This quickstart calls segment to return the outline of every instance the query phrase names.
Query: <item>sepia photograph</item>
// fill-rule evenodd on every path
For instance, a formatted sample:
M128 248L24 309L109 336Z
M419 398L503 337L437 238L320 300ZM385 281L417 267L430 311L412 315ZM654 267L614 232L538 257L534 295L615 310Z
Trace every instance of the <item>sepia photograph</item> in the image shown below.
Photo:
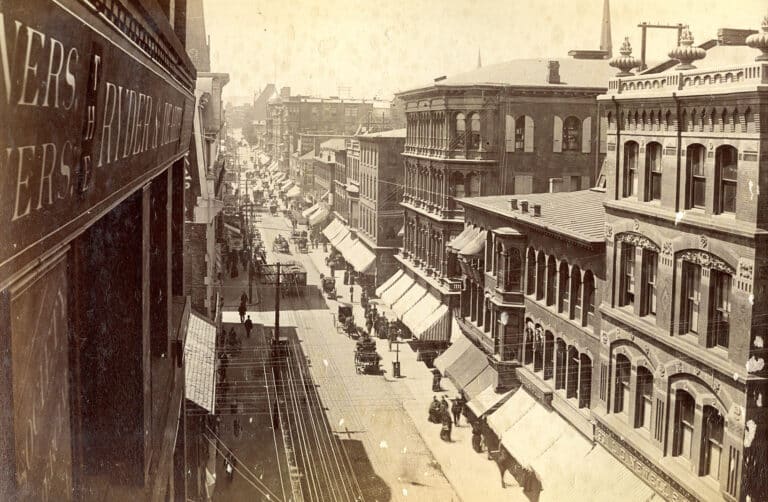
M768 59L768 5L765 0L292 0L0 0L0 502L768 502Z

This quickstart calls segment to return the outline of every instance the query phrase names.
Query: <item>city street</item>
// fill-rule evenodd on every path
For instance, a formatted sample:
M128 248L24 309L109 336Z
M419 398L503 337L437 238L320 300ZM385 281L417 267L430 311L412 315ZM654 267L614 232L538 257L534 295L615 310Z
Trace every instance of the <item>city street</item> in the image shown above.
M310 378L316 387L318 395L309 392L310 409L306 411L314 421L303 423L301 427L328 427L339 439L340 451L327 438L321 445L304 443L306 449L330 452L330 460L336 452L349 460L353 474L351 484L357 484L365 500L436 500L447 501L460 499L447 480L403 405L404 401L411 399L406 386L395 385L380 375L361 375L356 373L353 359L354 341L337 331L334 325L336 302L322 298L318 286L320 273L308 254L296 254L295 247L291 245L292 254L276 254L271 252L271 244L277 233L290 234L288 221L283 217L264 214L260 228L270 263L298 261L307 269L309 285L303 297L290 294L281 299L280 320L281 338L288 338L295 358L306 357L309 374L300 379ZM269 328L274 325L274 295L271 286L255 286L260 304L249 307L248 313L255 323ZM231 286L225 280L225 328L240 321L234 307L242 287L247 289L247 274L241 272ZM275 451L281 451L273 445L268 449L250 448L242 444L242 463L247 466L261 466L269 463L264 457L275 458ZM243 494L259 494L251 484L232 482L231 488L217 489L220 500L232 500L234 489ZM332 462L325 464L320 456L315 456L305 464L341 472L334 475L343 477L349 475L343 465ZM280 447L280 434L257 437L250 434L242 435L236 442L254 441L269 444L275 440ZM266 410L263 393L257 391L256 410ZM252 366L263 366L265 356L252 357ZM257 412L255 416L261 416L260 425L269 427L269 419ZM311 442L316 437L313 431L301 439ZM325 409L325 417L311 415L319 409ZM244 347L255 343L256 335L245 341ZM239 421L247 422L251 416L246 413ZM288 485L287 470L283 473L284 485ZM291 364L291 372L304 365ZM294 381L300 377L292 373L288 379ZM219 464L220 480L225 477ZM295 446L298 456L301 447Z

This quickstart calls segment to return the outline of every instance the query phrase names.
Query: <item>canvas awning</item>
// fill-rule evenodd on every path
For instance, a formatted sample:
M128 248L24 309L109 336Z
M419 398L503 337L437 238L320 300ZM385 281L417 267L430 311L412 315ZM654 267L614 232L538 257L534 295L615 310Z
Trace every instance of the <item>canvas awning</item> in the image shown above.
M351 264L355 271L359 273L366 273L372 267L375 262L376 258L375 254L359 239L354 240L352 246L347 249L346 254L342 250L345 260Z
M319 200L322 201L330 202L330 191L325 191L323 195L321 196Z
M377 297L381 298L384 292L390 288L404 273L402 269L398 269L398 270L378 287L375 292Z
M470 400L467 405L476 417L480 417L486 414L491 414L495 411L512 395L511 391L500 393L496 393L495 389L496 387L495 383L489 385L472 398Z
M392 307L392 309L399 319L402 319L406 313L410 310L427 294L427 289L415 282Z
M487 231L480 231L466 244L459 250L459 254L466 256L473 256L478 255L483 253L486 243Z
M402 321L411 331L413 333L417 327L435 311L440 307L441 303L439 298L432 294L426 294L403 315Z
M241 233L241 232L239 228L235 226L225 222L224 224L226 229L230 232L240 237Z
M441 354L434 360L434 366L443 374L445 374L447 368L455 362L463 353L471 343L459 330L455 330L455 334L452 338L452 344Z
M464 228L464 229L459 235L448 243L446 246L456 252L460 250L467 244L478 234L479 234L480 230L473 226L469 225Z
M185 398L212 414L215 413L216 338L216 326L212 323L190 311L186 342L184 349L185 373Z
M467 384L476 378L488 365L487 357L484 352L472 344L469 344L465 350L457 360L446 369L445 373L458 388L463 390Z
M282 191L286 191L291 188L294 184L293 180L288 179L288 180L285 181L281 183L280 188Z
M473 399L489 386L495 386L497 379L497 373L495 369L488 364L480 373L480 374L467 384L463 390L469 399Z
M301 192L300 188L296 186L292 186L286 193L286 197L289 198L295 198L300 196Z
M308 225L312 227L318 225L322 223L326 220L330 213L329 208L322 207L316 211L309 215L308 221Z
M404 273L396 282L381 295L381 300L388 308L392 308L392 307L414 283L414 280L408 275Z
M329 225L322 230L323 235L331 242L334 237L345 228L339 220L333 219Z
M441 342L446 343L451 339L452 321L452 317L449 309L447 305L442 305L421 322L412 332L413 336L423 342Z
M318 203L304 210L301 214L303 218L308 218L311 214L320 209L321 205Z
M344 226L344 231L335 240L332 244L342 255L346 261L354 243L354 241L348 229Z

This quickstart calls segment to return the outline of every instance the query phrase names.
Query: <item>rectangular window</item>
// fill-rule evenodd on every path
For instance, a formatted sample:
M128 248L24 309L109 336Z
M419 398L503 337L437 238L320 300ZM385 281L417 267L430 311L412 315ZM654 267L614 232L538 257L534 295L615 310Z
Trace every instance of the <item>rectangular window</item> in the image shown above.
M692 446L694 427L694 414L695 404L693 398L688 394L684 392L678 391L677 402L677 427L676 434L675 455L683 457L690 460Z
M632 244L622 243L621 248L621 274L620 278L622 282L621 285L619 303L620 306L633 305L635 292L635 248Z
M719 479L719 473L723 442L724 424L723 418L716 409L710 406L705 406L703 412L703 431L704 457L702 460L703 474L707 475L715 479Z
M710 300L711 308L709 328L709 345L725 348L728 348L729 344L730 296L731 282L731 275L717 270L712 270L710 278Z
M625 143L624 160L623 197L632 197L637 195L637 166L639 146L636 142L629 142Z
M706 151L704 147L700 145L693 145L688 148L687 155L689 183L687 198L687 209L696 208L705 208L705 194L706 182L704 161L705 162Z
M662 148L660 144L656 143L647 144L646 151L648 184L647 187L646 200L652 201L661 199L662 174L662 164L661 160L662 154Z
M642 258L643 276L642 306L641 313L642 316L656 316L657 292L656 288L658 267L658 254L652 250L644 249Z
M682 265L682 292L681 311L680 334L692 333L694 334L698 333L698 321L699 315L700 293L701 266L683 260Z
M636 427L650 430L652 406L653 384L653 378L651 373L643 367L638 367L637 382L637 398L636 421Z
M515 150L520 151L524 151L525 141L525 116L522 116L515 119Z

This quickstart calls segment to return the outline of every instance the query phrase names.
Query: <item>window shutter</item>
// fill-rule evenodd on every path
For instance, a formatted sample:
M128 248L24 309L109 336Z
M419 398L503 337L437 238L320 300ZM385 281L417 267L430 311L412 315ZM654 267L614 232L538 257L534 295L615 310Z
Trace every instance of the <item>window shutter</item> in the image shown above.
M591 153L591 117L586 117L582 122L582 153Z
M533 119L529 116L525 116L525 126L524 149L525 152L533 152L534 148L534 124Z
M505 136L506 152L515 152L514 134L515 120L513 115L507 114L506 117L505 132Z
M600 120L600 130L598 131L599 137L599 153L606 153L606 142L608 126L608 121L606 116L602 116Z
M553 134L553 152L562 152L562 143L563 121L559 116L555 115L554 117Z

